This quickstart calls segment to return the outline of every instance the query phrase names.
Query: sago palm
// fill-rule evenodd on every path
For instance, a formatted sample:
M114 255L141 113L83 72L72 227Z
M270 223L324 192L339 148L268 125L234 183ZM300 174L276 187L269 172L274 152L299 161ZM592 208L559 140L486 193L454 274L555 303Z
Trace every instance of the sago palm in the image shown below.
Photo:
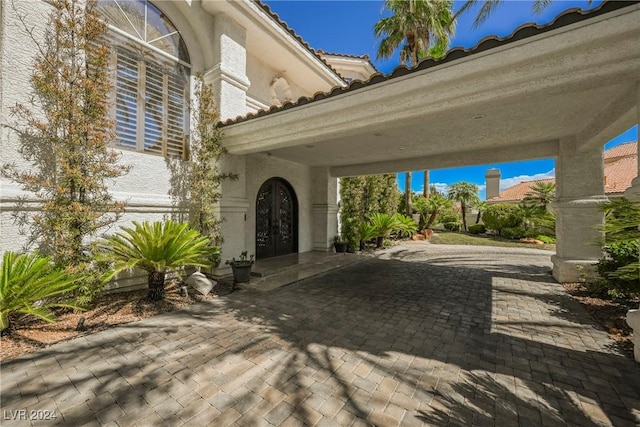
M211 250L208 237L203 236L197 231L189 228L187 223L176 223L170 220L165 222L144 223L133 222L134 228L123 227L121 231L98 242L98 260L113 262L113 271L110 278L121 271L139 268L148 272L148 299L154 301L162 300L164 296L164 285L167 271L173 271L180 275L180 269L186 266L205 267L211 267Z
M54 266L50 257L43 257L36 254L18 254L10 251L4 253L1 267L0 286L0 332L9 327L10 315L18 313L37 317L48 322L55 322L55 316L51 309L55 307L80 308L72 302L72 293L78 286L83 277L76 274L70 274L63 268Z
M375 229L375 233L378 239L377 242L377 247L382 247L383 245L384 238L389 237L391 233L395 228L397 226L397 222L395 217L385 213L376 213L371 216L370 222L371 226Z

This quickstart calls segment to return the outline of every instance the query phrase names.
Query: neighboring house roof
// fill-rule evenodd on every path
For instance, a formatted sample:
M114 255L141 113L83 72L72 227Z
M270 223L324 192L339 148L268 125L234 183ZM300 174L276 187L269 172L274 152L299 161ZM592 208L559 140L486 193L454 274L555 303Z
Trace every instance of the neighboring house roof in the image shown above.
M499 196L489 199L488 202L518 202L524 199L525 195L530 192L532 187L538 182L543 183L555 183L555 178L551 178L547 179L537 180L524 181L520 183L508 188L501 192Z
M408 67L404 65L398 66L388 76L378 73L373 75L367 82L353 81L346 87L335 87L329 92L320 92L311 97L301 97L295 102L286 102L279 106L274 106L266 110L261 110L256 113L251 113L221 122L219 126L227 126L310 103L332 97L365 87L371 86L389 80L465 58L465 57L499 47L582 21L626 7L638 5L636 1L606 1L598 7L587 11L577 8L567 10L559 14L551 23L544 25L533 23L523 24L507 37L503 38L494 35L483 38L477 45L470 49L459 47L450 50L440 59L427 58L414 67ZM290 29L267 6L256 0L262 7L283 25L297 38L308 47L306 43Z
M638 146L638 142L630 142L615 147L605 151L604 156L605 168L604 166L605 194L610 195L621 195L625 190L631 186L633 180L638 174L638 162L637 158ZM536 183L555 183L555 178L548 179L525 181L508 188L501 192L499 196L486 200L491 203L502 202L517 202L521 201Z
M608 163L615 159L621 158L622 157L633 156L637 155L638 149L638 142L629 142L627 143L621 144L605 151L604 155L605 163Z

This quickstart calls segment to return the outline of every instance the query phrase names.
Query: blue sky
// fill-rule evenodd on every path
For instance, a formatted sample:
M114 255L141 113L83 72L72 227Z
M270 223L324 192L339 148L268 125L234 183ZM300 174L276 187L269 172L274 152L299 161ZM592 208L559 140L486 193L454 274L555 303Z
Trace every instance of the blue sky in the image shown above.
M342 1L290 0L263 0L276 13L312 47L328 52L361 55L367 54L378 70L385 74L390 72L399 64L397 55L387 60L376 60L378 41L373 35L372 27L383 15L383 0ZM586 9L598 6L603 1L597 1L555 0L541 14L535 15L532 10L532 1L524 0L503 1L499 8L479 28L472 28L476 10L471 10L458 19L456 33L452 40L450 47L472 48L483 38L490 35L507 36L520 26L530 22L541 24L549 23L562 11L576 7ZM484 175L487 168L500 168L502 176L501 189L507 188L525 180L553 177L555 164L553 159L540 160L512 163L494 164L452 169L439 169L430 171L430 182L441 188L460 181L472 182L480 187L480 198L484 199ZM637 139L637 125L607 144L606 148ZM422 171L415 171L412 176L412 190L422 191L423 175ZM404 174L399 174L399 188L404 191ZM463 2L455 1L453 6L456 10Z

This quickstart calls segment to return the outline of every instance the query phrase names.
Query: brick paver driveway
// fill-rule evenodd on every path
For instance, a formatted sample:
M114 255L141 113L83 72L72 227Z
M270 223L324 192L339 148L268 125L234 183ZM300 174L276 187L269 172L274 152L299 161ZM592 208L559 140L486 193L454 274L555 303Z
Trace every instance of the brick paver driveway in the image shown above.
M240 425L245 426L278 425L497 425L613 425L620 426L640 424L640 365L618 352L605 333L597 328L579 305L570 300L550 276L549 253L533 250L425 245L416 244L398 247L376 258L264 294L240 292L178 312L89 336L2 365L2 425L150 425ZM55 421L36 420L55 412ZM10 421L23 415L33 421Z

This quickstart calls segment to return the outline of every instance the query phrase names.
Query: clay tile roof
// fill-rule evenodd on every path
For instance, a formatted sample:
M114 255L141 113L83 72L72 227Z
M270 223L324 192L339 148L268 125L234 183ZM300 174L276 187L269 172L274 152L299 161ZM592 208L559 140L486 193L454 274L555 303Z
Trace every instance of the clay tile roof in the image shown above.
M606 163L604 168L605 184L605 195L619 195L625 192L631 185L633 179L638 175L637 150L638 142L631 142L617 146L605 151L604 158L613 160ZM527 192L531 191L531 187L538 182L555 183L555 178L527 181L515 185L501 192L499 196L489 199L488 202L519 202L524 198Z
M637 155L638 151L638 142L629 142L617 146L605 151L604 156L604 160L610 160L618 158Z
M269 16L274 20L287 32L293 37L304 47L310 52L317 58L328 68L337 76L344 81L343 77L327 62L320 56L319 52L317 52L292 29L288 25L285 21L281 20L278 14L272 11L270 7L261 1L259 0L253 0L255 4L262 8L266 13Z
M637 155L621 158L605 166L604 174L605 176L605 194L617 194L624 193L626 189L630 187L633 179L637 176Z
M417 66L410 68L404 65L396 67L390 74L384 75L380 73L373 74L367 82L354 81L345 88L337 87L326 93L318 93L311 98L301 97L298 101L285 103L279 107L272 107L268 109L226 120L218 124L222 127L232 125L258 117L289 109L296 106L346 93L367 86L371 86L385 81L461 59L477 53L482 52L566 26L611 12L625 7L637 5L636 1L618 1L608 0L597 7L587 11L577 8L569 9L557 15L551 23L544 25L539 25L535 23L529 23L522 25L507 37L489 36L484 38L470 50L460 47L451 49L440 59L427 58L421 61ZM317 56L319 55L277 16L269 7L258 0L253 0L260 6L292 35Z
M555 183L555 178L547 178L549 179L535 180L525 181L508 188L501 192L499 196L492 198L487 201L491 202L519 202L530 192L532 187L538 182L543 183Z

